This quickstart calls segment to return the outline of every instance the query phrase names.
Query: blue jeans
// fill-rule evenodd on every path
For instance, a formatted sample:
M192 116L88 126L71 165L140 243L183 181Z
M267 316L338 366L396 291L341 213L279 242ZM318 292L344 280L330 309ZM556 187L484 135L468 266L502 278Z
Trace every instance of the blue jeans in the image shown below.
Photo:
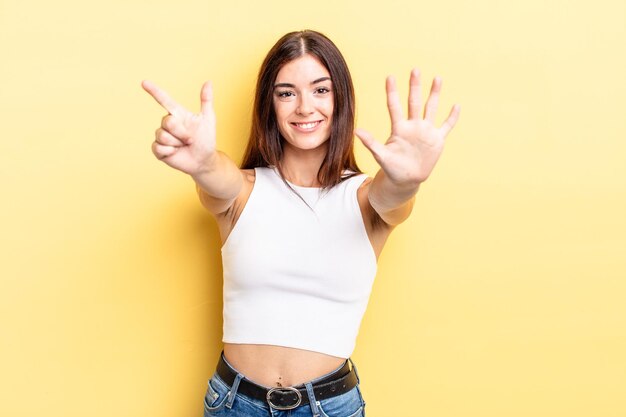
M208 382L208 386L204 400L204 417L365 417L365 404L358 384L352 390L340 395L319 401L315 399L311 385L333 373L326 374L304 384L307 388L311 402L290 410L277 410L273 408L266 402L237 393L238 380L245 377L235 370L239 374L232 387L228 386L215 372ZM354 363L350 360L355 371ZM337 370L341 369L342 365Z

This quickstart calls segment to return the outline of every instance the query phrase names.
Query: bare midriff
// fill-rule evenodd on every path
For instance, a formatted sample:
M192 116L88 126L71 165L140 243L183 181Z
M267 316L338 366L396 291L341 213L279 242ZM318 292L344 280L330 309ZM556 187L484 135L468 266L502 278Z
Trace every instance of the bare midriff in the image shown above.
M280 346L247 344L234 344L224 343L224 354L228 362L248 379L260 385L271 387L283 386L283 387L299 385L329 373L341 366L346 359L311 351Z

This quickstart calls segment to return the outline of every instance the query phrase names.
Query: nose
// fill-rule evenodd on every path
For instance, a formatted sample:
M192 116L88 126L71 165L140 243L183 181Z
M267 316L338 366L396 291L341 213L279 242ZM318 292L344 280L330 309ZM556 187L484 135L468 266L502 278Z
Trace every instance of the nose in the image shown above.
M296 112L297 114L304 115L312 114L314 111L313 102L312 104L312 99L305 94L303 94L299 96L298 108L297 106Z

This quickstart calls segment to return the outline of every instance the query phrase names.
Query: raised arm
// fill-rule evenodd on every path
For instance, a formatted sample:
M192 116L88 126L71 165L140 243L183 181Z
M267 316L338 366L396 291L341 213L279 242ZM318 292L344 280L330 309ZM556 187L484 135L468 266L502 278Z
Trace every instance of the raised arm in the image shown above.
M418 69L411 71L408 107L408 118L404 118L394 77L388 77L386 84L388 108L391 120L391 134L384 145L375 140L371 134L362 129L357 129L355 133L370 151L381 168L370 185L368 196L370 204L387 224L396 225L408 218L413 206L414 197L422 183L429 177L443 150L445 139L458 120L460 108L457 104L453 106L448 117L440 127L435 127L435 119L441 86L441 79L437 77L433 80L431 90L422 114L422 107L420 95L420 75Z
M215 115L212 103L213 99L211 82L206 82L201 89L201 110L199 114L194 114L176 102L163 90L150 81L144 80L142 86L168 113L162 120L161 126L155 131L155 140L152 145L152 151L157 158L172 167L190 175L193 179L202 204L214 215L222 213L230 207L241 190L243 182L242 174L234 162L224 153L216 149Z

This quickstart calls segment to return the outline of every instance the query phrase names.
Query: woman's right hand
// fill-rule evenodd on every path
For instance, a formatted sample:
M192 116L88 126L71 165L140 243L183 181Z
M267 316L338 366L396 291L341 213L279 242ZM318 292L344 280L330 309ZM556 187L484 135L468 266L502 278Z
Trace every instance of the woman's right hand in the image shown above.
M155 139L152 145L152 151L157 158L172 167L193 176L210 169L211 160L216 155L216 124L215 115L212 104L212 86L209 81L204 84L201 91L201 110L199 114L194 114L174 101L166 92L148 80L143 80L142 86L168 113L162 120L161 126L156 130Z

